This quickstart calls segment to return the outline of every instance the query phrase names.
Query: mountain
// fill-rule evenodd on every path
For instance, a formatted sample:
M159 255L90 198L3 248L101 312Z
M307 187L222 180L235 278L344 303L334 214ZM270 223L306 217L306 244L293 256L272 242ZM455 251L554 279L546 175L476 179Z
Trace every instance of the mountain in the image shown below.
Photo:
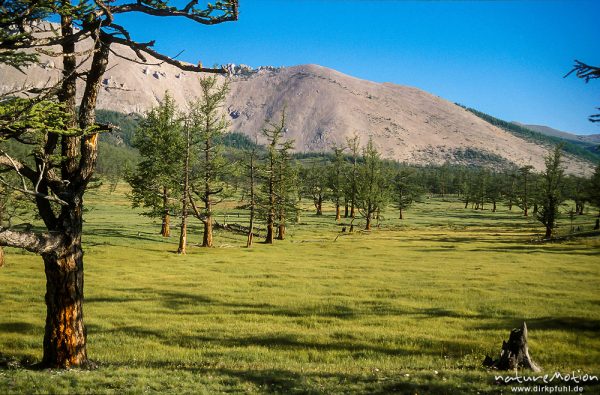
M600 134L580 135L573 133L563 131L546 126L542 125L523 124L515 121L513 123L527 128L534 131L544 134L544 135L558 137L566 140L577 141L594 144L600 143Z
M458 105L416 88L386 83L379 83L358 79L318 65L304 65L284 68L264 67L258 69L230 65L231 90L225 107L233 129L263 141L260 132L268 118L276 120L285 107L288 132L288 137L294 140L296 151L326 151L334 144L341 145L356 132L364 145L370 136L384 157L414 164L441 164L447 161L464 164L487 164L493 166L532 164L537 170L543 169L548 146L521 138L489 123ZM152 59L146 64L127 62L123 57L135 57L129 49L115 45L113 49L119 56L111 55L98 100L98 108L126 113L142 113L158 103L167 89L181 106L200 93L198 76ZM0 65L0 93L24 86L47 86L57 81L61 71L53 59L42 55L40 65L30 66L22 73L5 65ZM572 156L566 159L567 171L577 173L592 169L589 163Z

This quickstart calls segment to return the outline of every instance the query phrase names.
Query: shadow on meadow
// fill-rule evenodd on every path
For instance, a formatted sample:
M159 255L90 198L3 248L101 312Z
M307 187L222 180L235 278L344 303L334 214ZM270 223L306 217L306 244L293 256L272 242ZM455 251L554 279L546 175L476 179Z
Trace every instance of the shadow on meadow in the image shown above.
M558 330L571 332L575 331L580 332L600 332L600 320L578 317L541 317L539 318L521 318L499 319L494 322L476 326L474 329L481 330L497 330L517 328L525 321L529 330Z

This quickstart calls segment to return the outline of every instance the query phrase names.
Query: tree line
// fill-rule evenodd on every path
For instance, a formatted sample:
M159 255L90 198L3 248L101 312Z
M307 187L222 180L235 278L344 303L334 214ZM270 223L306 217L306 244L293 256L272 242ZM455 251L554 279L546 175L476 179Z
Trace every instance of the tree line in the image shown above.
M422 201L425 195L452 196L462 200L465 208L496 211L500 203L511 211L519 209L524 217L532 216L545 226L545 238L551 238L563 203L568 199L574 202L573 215L582 215L589 204L600 208L600 172L597 168L592 179L565 174L562 165L562 146L558 145L547 155L545 171L536 173L531 165L497 171L481 167L468 167L446 164L442 166L412 166L383 159L371 138L362 145L358 134L348 138L343 145L334 145L329 152L322 154L293 154L294 142L286 137L287 127L285 109L276 120L268 120L253 142L246 138L238 142L238 149L228 149L226 142L229 123L222 109L228 87L227 81L220 83L214 76L201 80L202 96L190 102L186 111L178 108L167 92L162 103L146 114L133 138L133 143L142 157L137 167L127 178L132 190L130 197L134 207L144 207L144 215L162 219L161 235L170 236L172 217L176 215L180 218L180 234L179 253L186 252L188 216L200 220L204 228L202 246L212 247L216 208L226 199L238 201L238 208L248 211L248 224L237 224L229 229L247 234L247 247L252 245L259 224L264 225L264 242L268 244L285 239L287 224L299 221L301 202L309 201L314 208L314 215L322 217L325 205L330 204L335 208L335 220L349 232L354 232L358 219L368 231L381 219L381 213L388 207L394 208L400 220L414 202ZM349 219L349 223L341 223L342 218ZM264 145L257 144L259 136Z

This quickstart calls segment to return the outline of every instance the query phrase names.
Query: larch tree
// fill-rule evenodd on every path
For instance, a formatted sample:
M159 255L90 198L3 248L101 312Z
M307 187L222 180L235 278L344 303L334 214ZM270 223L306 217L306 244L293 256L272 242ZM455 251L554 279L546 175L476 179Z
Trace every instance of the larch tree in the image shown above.
M371 138L364 148L362 156L363 160L358 169L358 185L356 199L357 207L362 217L365 218L365 230L371 230L374 215L384 208L388 199L388 190L387 179L380 155Z
M277 229L277 240L284 240L287 228L287 221L289 217L297 215L297 205L298 195L297 191L298 187L297 182L298 176L296 166L292 163L291 156L291 151L293 148L293 141L287 140L281 144L278 150L276 170L276 205Z
M412 169L403 167L397 170L394 176L391 187L392 187L393 201L394 205L399 211L399 219L404 219L403 212L411 206L416 201L421 197L421 188L417 185L416 176L416 172Z
M333 156L333 160L328 167L327 175L328 177L328 187L330 191L330 197L335 206L336 217L336 221L341 221L341 205L344 198L345 183L345 179L344 175L347 170L346 167L347 166L344 154L345 147L332 146Z
M159 17L182 17L203 25L212 25L238 19L238 0L218 1L203 7L193 0L179 8L164 0L145 0L112 2L83 0L75 3L66 1L15 1L2 2L2 13L0 17L0 59L5 63L18 66L21 58L30 54L27 50L36 49L62 60L62 77L59 84L44 91L35 99L26 101L12 100L12 104L24 107L1 112L0 139L16 139L31 146L32 163L22 162L5 152L0 157L0 165L3 171L13 171L18 174L20 184L10 186L35 199L37 213L43 221L46 231L18 231L0 228L0 245L22 248L42 256L46 277L46 322L41 365L48 367L64 368L88 365L86 333L83 317L83 296L84 274L82 240L83 224L83 199L95 169L98 151L98 134L103 129L110 129L96 123L96 107L98 95L111 52L121 56L112 47L116 44L129 48L131 53L129 60L146 62L148 56L181 69L193 72L225 73L224 69L208 69L178 61L152 49L154 41L143 43L134 41L126 27L115 23L115 16L136 13ZM60 111L38 111L37 118L23 117L46 103L47 99L57 100ZM47 23L32 24L47 16L59 21L57 26ZM77 79L83 80L83 90L78 90Z
M519 189L518 203L519 207L523 210L523 215L527 217L530 213L528 211L531 203L532 189L532 176L531 172L534 166L528 165L522 167L518 169Z
M590 202L593 205L598 209L598 217L600 218L600 165L598 165L595 170L588 184L588 188L587 195ZM596 230L600 228L600 220L596 219L596 224L594 228Z
M256 195L256 185L258 177L257 146L253 145L246 153L248 163L246 167L247 171L248 184L248 199L249 219L249 223L247 235L247 242L246 246L247 248L251 247L253 243L255 220L257 204Z
M132 189L130 196L133 207L143 207L150 209L143 214L152 217L162 218L161 234L164 238L170 236L170 214L176 207L174 196L179 193L179 187L182 162L182 154L185 142L182 133L182 121L173 98L166 92L163 101L156 107L150 110L142 120L134 136L133 144L139 151L142 159L138 164L136 170L126 178Z
M195 214L203 223L204 229L202 247L213 247L213 211L215 206L221 202L226 183L224 181L225 176L231 171L229 163L223 155L221 142L230 125L223 112L223 108L229 88L229 84L226 80L220 83L215 76L200 79L202 93L200 97L191 103L186 126L190 128L191 140L194 146L192 151L197 152L190 187L193 194L189 194L190 202ZM203 206L200 210L194 200L195 195L201 200Z
M358 189L359 166L360 144L360 139L358 135L354 133L353 137L347 139L347 144L350 152L352 163L348 170L347 181L346 185L347 189L346 192L350 206L350 217L354 219L355 217L356 204Z
M545 159L545 163L546 167L544 172L542 173L539 191L539 209L536 215L536 219L542 223L546 229L544 239L551 239L559 213L559 209L561 204L565 199L563 191L564 185L564 171L562 165L562 145L558 145Z
M289 143L283 140L284 135L286 131L285 109L281 114L279 122L267 121L267 125L262 130L262 134L267 140L267 154L265 166L263 171L265 195L261 203L261 209L265 212L266 220L266 234L265 243L269 244L273 244L275 236L275 227L278 211L278 196L280 179L278 175L279 167L279 163L281 159L281 153L290 150Z
M315 215L319 216L323 216L323 204L328 196L328 184L327 173L323 171L323 165L320 163L314 163L309 167L304 167L302 171L303 189L304 195L312 200L315 210Z

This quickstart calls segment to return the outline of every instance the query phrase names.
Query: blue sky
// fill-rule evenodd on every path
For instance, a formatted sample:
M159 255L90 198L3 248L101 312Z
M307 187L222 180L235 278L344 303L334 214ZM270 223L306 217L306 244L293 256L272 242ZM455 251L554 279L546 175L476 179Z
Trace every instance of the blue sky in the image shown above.
M179 59L196 63L199 59L206 65L233 63L237 64L287 66L310 63L319 64L359 78L418 87L443 98L469 106L506 120L545 125L582 134L600 133L600 124L590 123L587 118L600 104L600 79L587 84L573 76L562 78L570 69L574 59L600 66L600 0L543 1L430 1L252 0L240 0L240 21L216 26L204 26L178 19L155 18L144 16L129 16L118 21L129 27L133 37L140 41L157 40L156 49L170 55L186 50Z

